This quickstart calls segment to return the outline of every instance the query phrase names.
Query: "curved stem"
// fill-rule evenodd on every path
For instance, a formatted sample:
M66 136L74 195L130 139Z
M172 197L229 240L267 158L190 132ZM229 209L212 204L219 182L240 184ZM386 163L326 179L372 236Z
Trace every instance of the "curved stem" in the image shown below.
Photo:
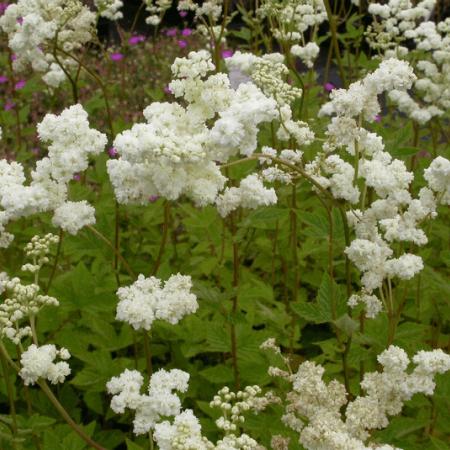
M107 120L111 135L111 140L114 136L114 130L111 110L107 93L106 87L101 78L93 71L83 63L83 61L68 52L60 48L56 48L56 50L69 57L76 61L91 77L95 79L99 86L102 91L104 99L107 116Z
M97 450L106 450L106 449L89 437L84 431L71 417L55 396L45 381L42 380L37 383L58 412L72 429L76 433L91 447Z
M37 381L37 383L53 405L63 418L74 431L89 445L97 450L107 450L88 436L84 431L71 417L52 392L47 384L44 380ZM2 341L0 341L0 353L2 357L15 371L19 372L20 368L11 358Z
M145 329L144 331L144 335L143 339L144 343L144 350L145 354L147 371L149 376L150 378L153 372L152 359L152 358L150 342L149 334Z
M100 232L92 226L87 224L87 228L91 231L104 242L112 249L124 266L128 273L132 278L135 278L136 276L134 272L131 268L126 260L109 240Z

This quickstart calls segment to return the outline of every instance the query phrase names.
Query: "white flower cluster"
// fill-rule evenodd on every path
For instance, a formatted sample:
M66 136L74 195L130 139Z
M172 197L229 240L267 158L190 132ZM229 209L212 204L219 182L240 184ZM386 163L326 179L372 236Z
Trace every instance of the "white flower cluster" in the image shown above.
M314 63L317 58L319 54L320 50L319 46L314 42L310 42L303 46L298 45L294 45L291 49L291 53L295 56L300 58L301 60L309 69L313 67Z
M369 28L368 39L370 45L382 52L382 57L387 58L392 56L408 58L414 63L416 73L418 77L414 84L414 89L410 92L394 90L389 93L389 97L398 108L402 112L419 124L427 123L434 117L443 115L450 107L450 78L449 74L450 54L450 18L438 23L429 20L436 2L435 0L423 0L415 4L411 0L403 1L390 0L387 4L372 3L369 7L369 12L378 18L374 22L373 27ZM406 40L415 42L415 48L409 49L402 45Z
M339 382L334 380L327 384L321 379L324 373L323 367L308 361L301 364L296 373L290 376L293 389L287 396L286 414L282 417L285 424L300 434L299 441L307 450L347 450L351 449L366 450L373 449L384 450L393 448L386 445L379 445L365 442L370 438L370 431L387 427L390 417L400 414L404 403L418 393L432 395L435 388L434 376L450 370L450 357L441 350L427 351L420 351L412 358L415 368L411 373L406 372L410 361L404 350L395 346L391 346L378 356L378 361L383 368L382 372L366 373L361 384L365 394L351 401L347 400L346 388ZM345 407L345 413L341 412Z
M124 413L127 408L135 411L134 423L134 433L138 435L147 433L153 429L157 423L161 421L163 417L180 415L181 403L179 397L172 391L185 392L188 388L189 374L177 369L173 369L169 371L162 369L156 372L151 376L147 394L141 394L140 392L144 382L143 376L136 370L130 370L126 369L120 376L112 378L107 384L107 389L109 393L113 395L111 402L111 409L118 414Z
M146 10L151 14L146 18L146 23L150 25L155 26L159 25L165 13L172 5L172 0L143 0L146 6Z
M192 285L190 276L177 275L173 275L162 285L162 281L154 277L146 278L142 274L130 287L122 287L118 289L117 294L119 298L116 317L117 320L129 323L136 330L150 330L154 320L162 320L172 324L177 324L185 315L193 313L198 309L198 305L196 296L190 292Z
M302 95L302 90L291 85L284 80L289 72L287 66L283 63L284 59L283 55L279 53L264 54L261 58L251 53L243 53L237 50L231 57L226 59L225 63L229 72L238 79L248 77L263 91L265 95L274 99L280 107L291 103Z
M174 103L153 103L143 111L148 123L135 125L115 138L114 145L121 157L108 161L107 169L119 203L133 203L146 204L151 196L158 195L174 201L184 194L192 199L199 207L213 203L226 181L217 162L225 162L231 157L238 154L250 155L256 149L259 124L273 120L277 115L275 102L266 96L252 83L241 84L236 90L232 89L228 77L221 73L207 76L214 68L208 51L190 52L187 58L177 58L172 67L174 78L170 86L175 97L183 99L187 107Z
M382 61L379 67L373 72L367 75L363 80L352 83L348 89L335 89L331 92L330 97L331 101L323 105L318 115L330 115L334 114L339 117L351 118L360 116L369 121L373 121L380 111L380 107L377 96L384 92L388 92L394 90L405 90L409 89L416 78L410 65L405 61L393 58Z
M272 188L269 189L264 186L260 177L255 174L251 174L240 181L239 187L226 188L224 192L218 196L216 203L219 214L223 217L227 216L231 212L240 207L244 208L255 209L261 206L268 206L277 202L277 196L275 190Z
M59 350L53 345L36 346L35 344L31 344L26 351L22 353L20 361L22 367L19 373L20 377L24 380L25 385L35 384L39 378L44 378L48 380L53 384L62 383L71 372L69 365L65 360L70 359L70 354L67 349L63 348ZM64 361L54 362L57 357Z
M101 17L103 17L113 21L115 21L122 18L124 16L120 10L123 5L123 0L94 0L94 4L98 11Z
M87 169L89 155L98 154L103 150L106 144L106 136L95 130L90 128L86 113L81 105L75 105L62 112L59 116L48 113L38 127L40 141L49 143L48 156L37 162L35 170L31 174L31 182L27 186L23 166L19 163L0 160L0 209L0 247L7 247L14 237L5 231L5 226L8 222L39 213L50 211L55 211L54 224L73 234L77 232L82 226L95 223L94 209L85 202L67 202L67 185L76 173Z
M0 28L7 33L9 46L17 57L13 62L14 69L20 71L25 69L27 65L31 65L36 72L44 74L43 79L49 86L56 87L67 78L60 65L67 69L76 64L74 60L61 53L56 61L54 54L55 47L66 52L71 52L78 49L91 40L95 32L96 15L92 12L78 0L18 0L17 3L10 4L0 19Z
M310 28L318 29L316 28L327 19L327 15L323 0L303 0L300 2L297 0L289 0L281 2L274 0L263 0L257 10L257 15L261 18L268 18L272 20L272 24L276 24L273 30L274 37L283 42L305 42L305 32Z
M200 4L192 0L180 0L177 7L179 11L194 11L196 19L200 18L203 16L213 23L217 22L222 14L223 0L206 0Z
M429 19L436 2L436 0L423 0L416 2L409 0L390 0L384 4L374 2L369 4L368 11L372 15L377 16L377 20L367 29L367 40L372 48L384 51L389 50L398 50L398 46L406 40L405 34L409 31L415 29L418 22ZM400 47L400 52L409 51L404 47Z
M16 277L10 279L5 272L0 273L0 294L7 292L5 300L0 305L0 336L10 339L13 343L18 344L24 337L31 336L31 330L30 326L21 325L22 319L29 319L34 316L45 306L59 306L58 300L51 296L39 294L40 288L37 283L38 279L39 271L43 265L49 261L48 256L51 244L58 243L58 237L51 234L49 234L41 238L34 236L30 242L26 245L25 249L27 257L32 259L32 263L27 263L22 266L22 270L33 273L36 281L29 285L23 285L20 279Z

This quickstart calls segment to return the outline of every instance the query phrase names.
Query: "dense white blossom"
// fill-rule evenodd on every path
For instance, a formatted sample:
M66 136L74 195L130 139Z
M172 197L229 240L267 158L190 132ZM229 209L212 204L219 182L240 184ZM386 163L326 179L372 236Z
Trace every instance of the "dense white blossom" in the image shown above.
M420 351L412 359L416 366L412 372L408 371L410 360L404 350L395 346L391 346L378 356L378 361L384 369L380 372L366 373L361 383L365 394L349 401L345 387L335 379L326 384L322 379L325 369L313 362L306 361L301 364L296 373L290 376L293 389L287 395L286 413L283 417L284 423L299 434L299 442L308 450L391 449L394 447L382 444L378 445L368 442L371 430L386 428L389 423L389 417L400 414L404 403L418 393L432 396L435 386L434 375L450 370L450 357L441 350L427 351Z
M55 209L52 224L74 235L82 228L87 225L91 225L95 224L95 209L84 200L79 202L75 202L67 201Z
M94 3L99 12L100 16L101 16L114 21L122 18L124 16L120 10L124 3L120 0L94 0Z
M111 402L111 407L113 411L119 414L124 413L127 408L135 411L134 423L134 433L138 435L147 433L154 428L157 423L161 421L163 417L172 416L176 416L180 413L181 407L181 401L173 391L184 392L188 389L189 374L177 369L173 369L169 371L162 369L156 372L151 376L147 394L140 394L144 379L138 371L126 369L119 377L113 377L107 384L107 389L109 393L113 395Z
M39 378L44 378L48 380L53 384L62 383L71 372L69 365L64 361L70 358L70 354L64 347L59 350L53 345L44 345L39 347L32 343L26 351L22 353L20 361L22 367L19 373L20 377L24 380L25 385L35 384ZM56 358L62 359L63 361L54 362Z
M196 312L198 305L196 296L191 293L192 284L190 276L176 275L172 275L165 283L154 277L145 278L142 274L138 278L130 287L122 287L118 289L117 294L119 298L116 317L117 320L127 322L137 330L139 329L150 330L154 320L160 319L172 324L177 324L185 315Z
M18 0L17 3L10 4L0 19L0 28L8 34L8 44L16 58L13 62L14 69L20 71L25 69L27 65L31 65L34 70L44 75L44 81L53 87L57 87L64 79L60 63L66 70L77 64L74 60L60 51L69 52L79 49L91 39L95 33L95 27L96 15L78 0ZM56 61L54 54L55 50L59 55Z

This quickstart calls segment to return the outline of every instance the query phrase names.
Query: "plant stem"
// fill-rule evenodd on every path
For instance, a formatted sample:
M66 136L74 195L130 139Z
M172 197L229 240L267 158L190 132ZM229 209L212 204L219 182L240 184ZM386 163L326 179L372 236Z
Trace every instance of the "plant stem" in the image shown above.
M16 443L15 441L17 434L18 429L17 424L16 410L15 406L14 395L8 368L8 363L3 353L4 352L0 352L0 360L2 368L3 376L5 382L8 398L11 418L12 420L12 424L13 444L16 449Z
M157 273L162 261L162 259L167 242L168 234L170 219L170 203L166 200L164 204L164 218L162 230L162 236L159 251L152 270L151 275L155 276Z
M117 285L120 287L119 263L120 247L120 216L119 205L117 201L115 201L115 217L114 221L115 221L114 244L114 271Z
M331 37L332 43L338 66L341 81L345 89L347 86L346 78L345 76L341 58L338 39L337 35L337 31L336 18L333 13L330 6L329 0L324 0L324 5L327 13L328 19L330 25Z
M132 278L136 278L136 276L134 272L131 268L126 260L115 247L104 235L91 225L87 225L87 228L91 231L111 248L118 257L124 266L128 273Z
M44 380L37 381L37 383L53 405L62 417L75 432L89 445L97 450L107 450L88 436L80 426L73 420L65 409L60 403L48 386ZM17 372L19 372L20 368L11 358L4 345L2 341L0 341L0 354L5 361Z
M230 330L231 334L231 349L232 361L235 385L237 391L240 387L240 376L237 357L237 340L235 320L236 320L236 314L238 310L238 292L237 292L239 284L239 251L238 244L236 241L236 234L235 213L233 212L230 217L230 225L232 237L233 261L233 287L235 291L232 300L232 313Z
M75 432L91 447L98 450L106 450L106 449L89 437L84 431L71 417L55 396L47 384L44 380L40 380L38 383L42 390L55 408L73 430Z
M146 361L147 372L149 376L149 378L153 374L152 357L149 333L145 329L144 331L143 336L144 346L144 350Z
M293 269L293 273L292 302L297 302L298 298L299 282L298 254L297 217L297 186L293 182L291 195L292 199L290 215L291 227L291 246ZM290 307L290 302L287 302L288 310L288 314L291 314L291 327L289 341L289 352L292 356L294 344L295 326L297 318Z

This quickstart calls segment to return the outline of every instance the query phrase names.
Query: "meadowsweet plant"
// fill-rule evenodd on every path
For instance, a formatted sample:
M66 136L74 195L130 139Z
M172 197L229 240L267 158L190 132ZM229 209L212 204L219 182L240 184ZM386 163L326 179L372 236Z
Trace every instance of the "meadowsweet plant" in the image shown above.
M0 448L7 450L138 450L396 450L448 448L450 371L449 244L450 165L449 142L449 22L441 4L432 0L370 1L293 0L251 2L146 0L133 6L121 0L19 0L0 6L0 90L3 100L0 116Z

